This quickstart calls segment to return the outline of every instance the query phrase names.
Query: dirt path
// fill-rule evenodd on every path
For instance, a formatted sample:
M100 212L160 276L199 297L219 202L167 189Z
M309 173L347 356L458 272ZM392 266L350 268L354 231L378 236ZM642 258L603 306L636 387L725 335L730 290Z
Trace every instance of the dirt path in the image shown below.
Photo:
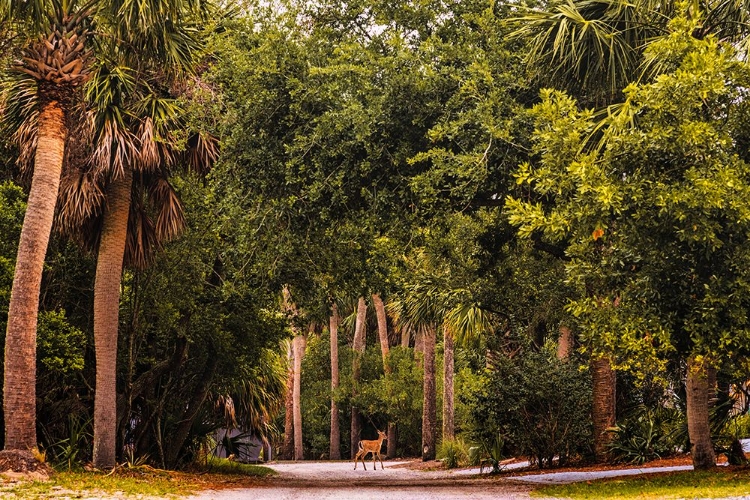
M385 498L391 500L469 500L495 500L528 499L531 486L504 479L472 477L473 473L458 471L416 471L401 467L402 462L385 462L385 469L372 470L372 463L368 463L368 471L363 470L361 464L355 471L351 462L297 462L293 463L277 463L267 465L279 473L278 477L265 480L255 488L217 491L206 491L188 498L188 500L237 500L241 499L278 500L314 499L337 500L369 500L375 498Z

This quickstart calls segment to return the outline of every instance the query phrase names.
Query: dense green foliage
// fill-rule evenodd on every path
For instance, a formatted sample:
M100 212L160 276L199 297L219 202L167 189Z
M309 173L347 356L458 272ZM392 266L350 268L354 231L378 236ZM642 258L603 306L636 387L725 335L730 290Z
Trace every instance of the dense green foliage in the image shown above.
M205 180L186 173L171 180L184 208L187 228L181 238L160 247L153 266L123 273L117 372L119 445L122 455L173 468L203 457L217 428L235 425L269 440L275 457L281 447L288 363L284 343L292 334L307 334L301 389L304 456L313 459L329 456L331 398L338 402L342 457L348 457L351 407L363 412L363 440L395 423L397 457L421 454L424 360L419 343L420 327L437 330L437 421L442 424L444 332L455 335L455 434L442 444L442 454L456 465L470 456L496 466L507 455L526 455L541 468L589 457L592 449L590 360L606 355L619 372L617 438L611 450L623 460L641 462L685 447L684 361L689 355L717 370L723 400L731 384L748 378L750 284L750 68L741 47L741 28L712 33L701 21L703 5L672 3L657 17L651 6L581 1L527 5L477 0L402 2L328 0L321 2L244 2L239 10L206 20L206 47L199 73L178 82L187 123L219 139L221 154ZM94 374L92 307L94 258L56 233L46 259L38 335L38 432L51 459L72 467L90 459ZM0 323L3 333L24 206L23 189L9 182L0 185ZM366 345L356 381L353 373L354 303L375 293L386 301L389 354L383 362L374 307L368 307ZM340 387L331 391L329 313L335 301L344 319L338 331ZM560 20L577 11L604 30L566 38L542 7ZM576 337L567 359L558 359L554 349L563 326ZM16 153L3 144L1 178L18 178L7 158ZM611 33L611 53L597 55L596 34ZM573 46L553 48L542 34L556 34ZM731 428L729 406L718 406L724 430ZM293 312L280 300L283 288L291 290ZM146 207L144 225L159 216ZM535 20L520 30L518 15Z
M504 438L504 451L507 456L521 455L530 457L541 467L551 467L554 459L563 464L569 459L587 455L590 451L591 429L589 421L591 388L588 373L579 371L578 364L571 360L564 362L558 361L550 351L543 350L499 362L495 368L484 375L485 380L478 392L466 394L467 402L473 409L473 417L470 435L478 442L491 445L499 431Z

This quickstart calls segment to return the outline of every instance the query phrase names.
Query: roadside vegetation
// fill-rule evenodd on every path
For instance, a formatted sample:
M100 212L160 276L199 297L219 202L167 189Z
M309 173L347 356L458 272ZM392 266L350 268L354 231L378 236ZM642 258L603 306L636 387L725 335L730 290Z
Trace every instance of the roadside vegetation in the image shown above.
M187 496L205 489L219 489L231 487L251 487L258 479L276 475L272 469L258 465L242 464L224 459L212 458L207 464L193 466L187 471L174 471L159 469L146 465L123 464L112 471L59 470L53 473L48 480L31 480L27 479L11 480L5 477L0 485L0 496L13 494L15 498L49 498L109 495L120 497L144 497L163 498Z
M3 381L0 468L24 463L33 448L60 470L109 469L124 462L153 471L143 478L168 487L171 472L197 468L256 477L265 471L239 462L350 458L361 441L386 433L383 454L458 467L477 464L498 473L506 460L522 456L539 469L607 462L635 464L688 453L696 470L711 469L723 454L734 467L748 464L740 441L750 433L750 0L272 0L29 0L0 2L0 339ZM65 471L58 481L89 480Z
M624 500L638 499L645 500L665 500L691 498L738 498L746 496L750 490L750 479L746 469L683 472L666 474L648 474L638 477L630 477L554 486L547 486L532 491L532 497L561 498L576 500L593 500L597 499Z

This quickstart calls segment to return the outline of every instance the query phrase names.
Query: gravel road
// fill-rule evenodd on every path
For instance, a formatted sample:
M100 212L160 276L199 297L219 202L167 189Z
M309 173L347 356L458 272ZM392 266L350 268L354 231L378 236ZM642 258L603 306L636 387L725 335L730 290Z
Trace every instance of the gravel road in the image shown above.
M385 469L372 470L372 463L368 463L368 471L363 470L361 465L354 471L352 462L298 462L267 464L278 472L279 476L267 480L257 487L249 489L214 491L205 491L186 500L238 500L242 499L275 500L319 499L332 500L370 500L374 498L393 500L495 500L528 499L531 486L502 479L477 479L462 471L416 471L398 467L402 462L385 462Z

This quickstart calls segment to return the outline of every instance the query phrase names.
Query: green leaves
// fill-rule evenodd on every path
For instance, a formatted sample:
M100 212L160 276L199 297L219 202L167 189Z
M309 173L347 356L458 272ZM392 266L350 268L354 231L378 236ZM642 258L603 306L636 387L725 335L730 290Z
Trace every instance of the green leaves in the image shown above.
M581 297L570 302L568 309L578 320L591 351L612 356L618 368L642 374L659 365L671 349L706 351L719 358L737 352L731 339L745 339L745 321L735 317L747 299L733 291L743 289L748 276L734 264L750 255L748 213L750 166L741 160L736 140L743 134L732 117L748 113L742 96L748 81L748 67L734 59L734 51L711 38L699 40L681 31L651 44L646 54L653 60L672 63L671 71L660 75L650 84L630 85L626 90L627 100L595 127L590 113L579 112L571 98L547 90L533 112L537 122L534 136L536 160L520 165L515 178L529 193L526 197L508 198L505 212L524 238L539 233L553 241L569 241L566 253L572 259L565 269L569 280L579 288ZM602 136L600 147L588 153L591 131Z

